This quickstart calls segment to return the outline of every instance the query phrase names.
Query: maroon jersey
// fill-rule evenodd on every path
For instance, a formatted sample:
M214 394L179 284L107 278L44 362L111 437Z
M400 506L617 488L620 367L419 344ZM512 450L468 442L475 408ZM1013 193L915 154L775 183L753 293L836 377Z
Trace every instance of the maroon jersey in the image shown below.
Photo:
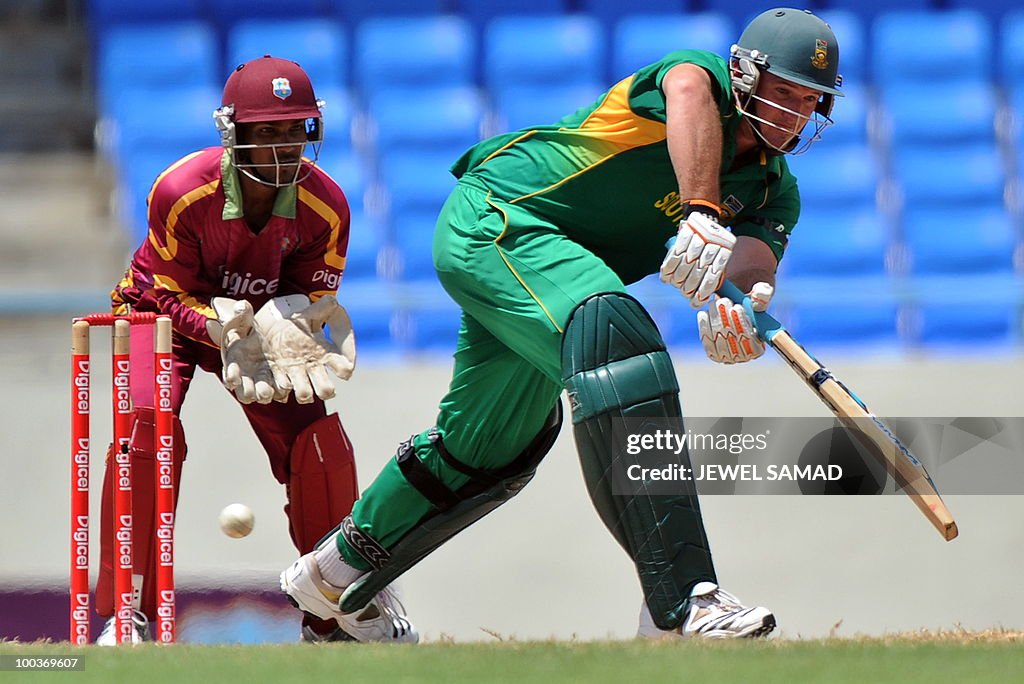
M206 331L206 320L217 317L209 303L215 295L248 300L256 310L275 296L304 293L312 301L337 290L345 264L350 224L349 208L343 192L328 175L318 168L297 185L279 188L271 219L257 235L243 218L240 182L223 148L209 148L186 156L172 165L156 179L148 199L149 233L112 295L113 312L154 311L171 315L174 330L198 341L213 345Z

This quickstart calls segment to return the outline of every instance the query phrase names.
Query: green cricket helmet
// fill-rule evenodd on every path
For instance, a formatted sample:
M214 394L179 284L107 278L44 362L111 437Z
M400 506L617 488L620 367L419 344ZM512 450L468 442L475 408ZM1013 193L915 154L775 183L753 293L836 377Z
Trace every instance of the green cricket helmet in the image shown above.
M755 95L761 71L765 71L790 82L820 91L822 96L815 110L816 132L811 136L798 135L787 149L777 151L799 153L820 137L821 132L832 123L830 116L835 96L844 96L841 91L842 77L838 72L839 60L839 48L837 39L828 24L807 10L776 8L762 13L752 20L730 52L732 71L731 79L740 110L760 124L774 125L751 115L746 108L752 98L763 101L772 106L779 106ZM802 139L806 143L795 149ZM754 126L755 131L761 137L758 127Z

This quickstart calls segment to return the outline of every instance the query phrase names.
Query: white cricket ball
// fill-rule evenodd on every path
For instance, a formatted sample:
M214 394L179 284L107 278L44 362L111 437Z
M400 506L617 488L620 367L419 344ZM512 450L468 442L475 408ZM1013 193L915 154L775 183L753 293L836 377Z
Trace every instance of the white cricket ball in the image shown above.
M218 520L222 531L228 536L234 538L242 538L250 534L254 526L254 515L251 509L246 505L239 503L234 503L227 506L220 512Z

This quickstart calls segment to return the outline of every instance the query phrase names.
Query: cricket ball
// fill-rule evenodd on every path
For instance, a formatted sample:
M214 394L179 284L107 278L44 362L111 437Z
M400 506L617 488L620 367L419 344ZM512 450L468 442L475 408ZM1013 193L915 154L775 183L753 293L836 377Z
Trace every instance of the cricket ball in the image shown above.
M246 505L239 503L234 503L225 507L219 514L219 522L221 529L225 535L234 538L242 538L250 534L254 526L254 515L251 509Z

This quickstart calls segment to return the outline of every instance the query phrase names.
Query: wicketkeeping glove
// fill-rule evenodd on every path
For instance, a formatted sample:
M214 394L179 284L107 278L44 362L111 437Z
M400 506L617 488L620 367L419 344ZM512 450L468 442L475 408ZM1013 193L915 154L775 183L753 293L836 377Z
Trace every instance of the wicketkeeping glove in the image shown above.
M222 381L226 388L233 392L241 403L248 404L254 401L263 404L269 403L277 393L271 368L265 355L260 337L254 328L254 317L252 305L248 301L219 297L214 297L211 304L218 317L218 321L210 320L206 326L212 340L220 345L222 362Z
M280 391L276 399L284 401L289 390L294 390L297 401L302 404L312 403L315 396L325 400L335 396L334 385L327 372L328 368L342 380L347 380L353 372L355 363L355 341L349 316L333 295L326 295L311 305L306 295L290 295L276 298L265 304L256 315L255 324L263 343L264 352L268 360L275 383ZM324 331L325 324L329 324L334 342L327 338Z
M708 357L717 363L730 364L747 362L760 357L765 352L765 344L759 337L755 326L742 303L735 303L727 297L716 297L709 308L709 312L701 311L697 313L700 338ZM754 285L749 294L753 310L760 312L766 310L773 295L773 287L764 281Z
M695 212L680 222L676 239L665 258L660 270L661 281L679 288L694 309L698 309L708 302L712 294L721 284L725 276L727 265L737 238L713 218L703 213Z

